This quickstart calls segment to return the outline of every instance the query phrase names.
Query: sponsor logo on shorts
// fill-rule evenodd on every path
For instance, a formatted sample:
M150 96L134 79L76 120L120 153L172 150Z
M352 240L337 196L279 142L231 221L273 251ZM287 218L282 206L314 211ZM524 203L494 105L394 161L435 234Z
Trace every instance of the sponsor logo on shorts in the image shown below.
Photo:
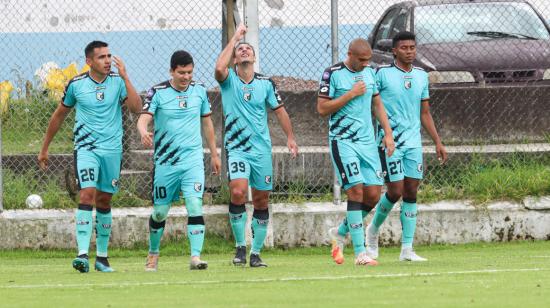
M113 187L116 187L114 188L118 187L119 183L118 179L113 179L111 183Z
M89 221L79 220L75 222L77 223L75 224L80 225L87 225L91 223Z
M200 183L195 183L194 186L194 188L196 192L200 192L202 189L202 184Z
M386 171L377 170L376 172L376 176L380 179L384 178L386 175L387 174Z
M341 175L342 180L345 180L346 179L346 175L345 172L342 172Z
M99 101L103 101L104 99L104 92L96 92L96 99Z
M265 176L265 183L267 184L271 183L271 176L267 175L269 176Z
M363 224L361 223L352 224L354 223L350 224L350 227L353 229L358 229L363 227Z
M423 165L424 164L421 163L417 164L417 170L418 172L422 172L423 170Z

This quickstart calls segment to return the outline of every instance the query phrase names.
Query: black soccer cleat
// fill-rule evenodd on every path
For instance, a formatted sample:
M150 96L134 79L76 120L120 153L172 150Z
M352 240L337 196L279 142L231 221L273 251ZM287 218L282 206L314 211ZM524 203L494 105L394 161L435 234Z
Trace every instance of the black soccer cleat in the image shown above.
M250 257L250 267L268 267L266 266L268 265L263 262L258 254L251 254Z
M246 259L246 246L238 246L236 249L236 253L234 258L232 262L233 262L234 265L239 266L245 266L247 262Z

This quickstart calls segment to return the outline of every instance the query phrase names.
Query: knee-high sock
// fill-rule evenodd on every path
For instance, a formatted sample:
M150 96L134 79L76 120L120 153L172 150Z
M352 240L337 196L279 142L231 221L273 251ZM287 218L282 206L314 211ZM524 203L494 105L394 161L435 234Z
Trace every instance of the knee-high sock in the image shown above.
M415 233L417 217L417 205L415 199L409 200L404 200L401 206L401 213L400 217L402 225L402 247L412 247L413 242Z
M348 199L347 204L347 216L346 218L348 222L349 230L351 237L354 249L355 256L366 251L365 246L365 232L363 227L363 223L362 208L363 206L361 202L349 201Z
M347 222L347 218L344 218L343 220L338 227L338 233L342 236L346 236L349 231L349 227ZM363 220L368 215L371 210L370 208L363 204L362 215Z
M165 205L154 205L154 209L152 214L149 220L149 254L159 254L160 250L160 246L161 240L163 234L167 216L170 208L170 204Z
M92 231L92 206L87 204L79 204L76 213L75 217L76 221L76 238L78 250L78 255L88 254Z
M253 237L251 250L251 254L259 254L264 244L265 239L267 234L267 230L269 219L269 213L268 209L262 210L254 209L252 223L251 228L252 226L252 237Z
M98 257L108 257L108 246L111 232L112 220L112 216L111 209L104 209L96 208L96 252Z
M379 229L389 214L397 200L391 200L389 199L387 194L384 194L381 198L378 204L377 204L375 213L372 221L372 225L374 226L376 233Z
M244 204L237 205L237 204L230 203L229 208L229 217L232 230L235 241L237 246L246 246L245 233L245 229L246 225L247 217L246 209Z
M191 255L193 257L200 257L204 241L205 233L205 224L204 219L202 215L202 199L197 197L190 197L185 199L185 202L188 214L188 238L190 243Z

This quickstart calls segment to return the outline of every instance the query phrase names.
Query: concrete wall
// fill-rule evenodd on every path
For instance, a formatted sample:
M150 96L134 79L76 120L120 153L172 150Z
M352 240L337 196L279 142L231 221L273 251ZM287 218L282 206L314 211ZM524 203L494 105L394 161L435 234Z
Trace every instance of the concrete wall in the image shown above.
M418 223L415 244L432 244L447 243L452 244L484 241L489 242L520 240L550 240L550 196L538 199L528 198L521 203L501 202L494 203L482 208L477 208L466 202L441 202L430 205L419 205ZM76 248L74 230L74 210L8 210L0 214L0 249L27 248L43 249L54 248ZM337 206L329 203L310 203L301 205L291 204L276 204L271 207L271 216L266 246L291 247L328 245L327 231L329 227L335 226L343 219L345 212L345 204ZM148 238L148 220L151 208L130 208L128 209L113 209L113 228L111 242L113 246L132 247L136 242L145 243ZM222 236L228 240L232 238L226 206L206 206L205 210L206 232ZM401 229L399 218L399 206L395 207L381 231L380 244L393 245L400 243ZM186 233L186 211L182 207L172 208L167 224L166 237L184 238ZM250 226L251 209L249 206L249 222ZM248 231L248 239L250 242L250 231ZM368 220L372 217L370 213Z

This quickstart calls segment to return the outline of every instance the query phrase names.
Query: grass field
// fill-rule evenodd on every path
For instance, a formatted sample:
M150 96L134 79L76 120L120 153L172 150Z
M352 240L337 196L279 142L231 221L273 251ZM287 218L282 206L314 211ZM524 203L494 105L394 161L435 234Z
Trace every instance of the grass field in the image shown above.
M237 268L230 265L233 250L226 241L206 239L209 243L203 258L210 263L207 271L189 271L187 267L188 256L181 256L181 245L171 244L163 248L158 273L147 273L143 270L146 248L112 251L111 264L118 272L110 274L97 273L79 274L70 267L73 251L0 251L0 306L73 306L82 305L98 307L139 306L161 307L170 306L204 307L209 306L240 307L303 306L316 307L360 305L365 306L436 307L461 307L466 306L489 307L548 307L550 303L550 242L525 242L417 247L417 253L430 259L425 263L403 263L398 261L399 248L381 248L380 266L367 268L353 265L350 247L346 252L347 261L342 265L332 264L328 247L285 250L273 249L261 254L270 267L261 269Z

